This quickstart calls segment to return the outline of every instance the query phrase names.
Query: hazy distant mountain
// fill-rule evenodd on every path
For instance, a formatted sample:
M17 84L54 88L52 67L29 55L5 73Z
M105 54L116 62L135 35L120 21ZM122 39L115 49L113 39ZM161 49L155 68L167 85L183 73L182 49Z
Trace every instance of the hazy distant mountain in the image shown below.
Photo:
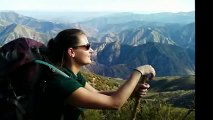
M25 26L18 24L13 24L6 26L0 33L0 46L1 46L6 43L10 42L10 41L20 37L25 37L30 38L43 42L47 42L48 39L46 35L41 33L39 33L32 29L26 26Z
M44 21L38 20L34 18L29 17L18 14L14 12L9 11L7 12L0 12L0 19L2 19L8 22L18 24L24 25L35 29L36 31L46 33L51 35L52 36L53 36L58 32L63 29L67 28L69 27L65 24L59 24L47 21Z
M183 26L175 32L177 33L175 34L171 34L177 44L178 45L182 46L186 48L189 48L194 50L195 48L195 23L189 23L191 24L187 24Z
M72 23L72 28L75 28L82 29L87 35L89 37L97 38L97 36L99 32L99 30L93 27L84 25L83 24L75 23L73 25Z
M144 14L135 14L125 13L117 14L91 19L87 21L70 24L60 24L48 21L43 21L21 15L14 12L0 12L0 45L7 43L9 41L19 37L27 37L45 42L56 35L60 31L66 28L81 28L87 35L89 40L92 44L94 51L92 59L95 61L90 65L86 66L87 69L99 74L108 76L126 78L130 71L134 68L141 65L148 64L153 65L157 72L157 76L180 75L195 75L195 53L194 49L195 43L195 31L194 12L180 13L170 13Z
M114 33L110 32L112 33L107 34L101 38L100 42L104 42L108 43L118 41L120 41L120 39L118 35Z
M140 27L142 28L132 29L131 29L123 31L119 34L121 42L124 44L126 44L136 46L142 44L146 44L148 42L156 42L166 44L171 44L175 45L175 43L170 37L163 33L163 31L156 30L156 28L152 28L150 27L146 28Z
M159 13L143 14L124 13L120 13L109 16L106 17L108 17L107 22L110 23L122 23L132 21L140 21L151 22L168 23L179 23L183 24L190 23L195 21L195 12L193 11L191 12L180 12L176 13L164 12Z
M82 29L87 31L88 35L94 37L98 40L95 42L110 42L119 41L123 44L127 44L136 46L148 42L158 42L168 44L175 44L182 47L194 49L195 45L195 26L194 22L188 24L170 23L166 23L148 22L136 21L132 21L132 22L116 24L113 24L97 23L93 26L89 27L89 25L85 24L84 23L80 25ZM88 27L83 27L86 26Z
M110 12L81 12L65 11L57 11L59 12L55 11L54 12L48 11L17 11L17 12L26 16L28 16L38 19L47 21L51 21L55 23L75 23L77 22L91 20L91 19L112 14L114 13Z
M0 26L5 26L10 24L10 23L2 19L0 19Z
M137 25L131 22L132 23L124 24L117 24L113 26L115 27L107 27L108 33L105 34L101 37L99 42L107 42L112 41L110 42L118 41L122 44L126 44L135 46L147 43L148 42L156 42L165 44L169 44L181 46L181 47L194 49L195 45L195 24L193 23L188 24L184 25L176 24L167 24L163 23L159 24L158 23L148 24L142 22L138 22L138 27L136 27ZM133 26L135 27L130 27Z
M45 33L49 38L55 36L57 32L66 28L78 28L83 29L88 36L97 42L111 41L111 42L119 40L122 43L136 46L137 45L143 44L147 42L159 42L169 44L176 44L185 47L189 48L193 48L194 44L194 24L192 23L185 25L186 22L182 22L177 20L173 21L172 18L177 18L194 22L194 12L178 13L166 13L144 14L121 13L103 17L97 18L87 21L83 22L75 23L71 25L63 24L58 24L51 22L46 21L42 21L32 18L21 15L14 12L0 12L0 19L11 23L20 24L28 26L34 29L38 32ZM141 18L145 19L151 18L152 14L154 19L149 21L147 20L141 20ZM170 20L167 24L166 21L162 22L163 18L168 18L168 22ZM115 38L111 38L113 33ZM188 19L183 19L186 17ZM0 30L3 28L1 26Z
M6 26L10 24L10 23L4 20L0 19L0 33L5 27Z
M88 21L82 22L80 22L80 23L85 25L97 27L102 23L102 26L104 26L112 24L116 24L127 23L133 21L153 22L164 23L174 23L185 24L190 23L195 21L195 17L194 10L193 12L189 12L171 13L162 13L146 14L142 14L124 13L116 13L112 15L96 18L93 19Z

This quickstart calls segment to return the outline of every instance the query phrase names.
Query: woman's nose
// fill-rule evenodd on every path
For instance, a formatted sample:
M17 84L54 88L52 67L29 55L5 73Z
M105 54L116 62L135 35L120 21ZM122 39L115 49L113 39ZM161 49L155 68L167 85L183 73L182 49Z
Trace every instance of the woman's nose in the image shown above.
M92 53L95 51L90 47L89 52Z

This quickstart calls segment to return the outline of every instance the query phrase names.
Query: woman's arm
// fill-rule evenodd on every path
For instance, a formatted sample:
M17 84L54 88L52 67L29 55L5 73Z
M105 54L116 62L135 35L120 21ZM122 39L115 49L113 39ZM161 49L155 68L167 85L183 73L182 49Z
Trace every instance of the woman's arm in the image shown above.
M150 66L145 66L143 72L135 71L133 71L129 78L123 85L119 87L117 91L111 92L100 92L92 87L93 86L86 85L85 88L81 87L72 93L68 98L66 102L69 104L80 107L88 108L92 108L96 109L100 108L101 109L117 109L121 108L124 103L125 103L132 93L136 86L142 74L141 73L147 74L150 73L154 73L155 76L155 72L154 69Z
M100 91L91 86L90 84L86 82L85 89L87 89L89 91L98 93L106 95L111 95L116 91Z
M111 95L107 95L99 93L98 91L90 86L88 90L88 86L85 88L82 87L73 92L69 97L67 101L67 103L75 106L81 107L88 108L113 109L118 109L124 104L131 94L140 78L141 74L140 72L136 71L134 71L131 75L130 77L118 90L113 92L109 92L110 94Z
M139 97L145 95L148 90L147 89L151 86L149 84L145 83L138 82L138 83L135 88L131 95L131 97L137 97L135 96ZM115 93L113 92L117 92L115 90L111 91L100 91L91 86L90 84L86 82L85 88L90 91L92 92L96 92L102 94L110 96L111 95Z

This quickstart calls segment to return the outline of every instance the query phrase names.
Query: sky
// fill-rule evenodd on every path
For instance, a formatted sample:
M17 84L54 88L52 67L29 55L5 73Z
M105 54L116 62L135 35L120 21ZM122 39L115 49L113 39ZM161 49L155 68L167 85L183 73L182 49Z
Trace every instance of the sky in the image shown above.
M31 11L63 11L61 12L68 11L79 11L86 12L84 11L93 12L101 11L106 12L185 12L194 11L195 9L195 0L0 0L0 10L11 10L18 11L16 10Z

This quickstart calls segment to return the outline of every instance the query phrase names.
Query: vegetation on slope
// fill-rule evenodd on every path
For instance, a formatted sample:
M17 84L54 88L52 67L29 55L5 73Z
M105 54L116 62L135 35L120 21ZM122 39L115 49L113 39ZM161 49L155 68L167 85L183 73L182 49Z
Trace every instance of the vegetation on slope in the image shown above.
M186 87L189 86L194 85L194 76L187 76L183 77L177 76L173 76L171 77L158 77L153 80L158 82L150 83L152 88L150 88L150 92L142 98L139 106L137 110L138 112L136 118L138 120L142 120L140 119L147 120L195 120L194 104L195 106L194 100L194 96L195 92L193 87ZM84 112L86 120L130 120L133 113L133 107L135 103L135 98L130 98L124 105L120 110L100 110L88 109ZM111 78L100 76L93 73L83 72L81 73L87 78L91 85L100 90L111 90L116 89L125 81L121 80L118 80ZM179 87L174 87L176 85ZM164 90L159 90L162 88Z

